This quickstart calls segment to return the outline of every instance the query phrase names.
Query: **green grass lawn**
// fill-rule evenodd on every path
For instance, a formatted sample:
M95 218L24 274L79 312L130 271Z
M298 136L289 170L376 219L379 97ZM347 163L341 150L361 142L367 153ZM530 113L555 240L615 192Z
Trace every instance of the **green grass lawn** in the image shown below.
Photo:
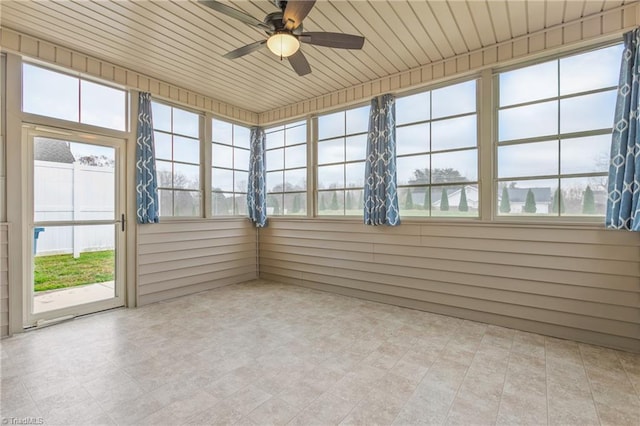
M34 288L36 292L41 291L65 288L89 284L111 281L114 279L115 261L114 250L108 250L102 251L80 253L80 258L74 259L72 254L41 256L35 257L34 278Z

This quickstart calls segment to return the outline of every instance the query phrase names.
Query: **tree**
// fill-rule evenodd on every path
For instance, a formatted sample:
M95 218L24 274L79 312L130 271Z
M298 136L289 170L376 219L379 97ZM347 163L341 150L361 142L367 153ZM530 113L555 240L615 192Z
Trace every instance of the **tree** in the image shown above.
M466 212L469 210L468 207L466 192L466 188L467 187L463 186L461 192L460 199L458 207L459 212Z
M587 186L584 192L583 199L583 203L582 214L595 214L596 210L595 201L593 192L589 185Z
M423 201L423 206L424 210L430 210L431 204L430 194L430 190L429 188L425 188L425 191Z
M449 209L449 202L447 190L445 187L442 191L441 197L440 210L443 211L448 211Z
M413 198L411 188L407 188L407 190L404 208L408 210L410 210L414 209Z
M110 158L104 155L97 155L94 154L90 155L86 155L78 158L77 160L80 164L89 166L108 167L112 168L115 166L115 162L113 158Z
M364 206L363 190L360 190L359 192L358 205L358 209L362 209Z
M275 215L279 215L280 213L280 208L279 203L277 197L273 196L268 196L267 201L267 206L273 208L273 210L272 214Z
M511 209L509 195L508 189L505 185L502 190L502 192L499 209L500 213L510 213Z
M327 210L324 194L325 193L320 193L319 196L319 211L323 211Z
M293 199L292 206L292 213L297 213L300 211L301 207L301 199L300 194L295 194Z
M227 215L230 213L228 204L225 195L221 192L219 192L221 188L213 188L213 215Z
M565 204L563 194L561 190L560 192L560 188L556 188L556 189L553 196L552 203L552 213L565 213Z
M530 188L527 193L525 203L523 208L523 212L528 213L536 213L537 209L536 205L535 196L532 190Z
M352 196L350 191L347 191L345 197L345 209L348 210L352 210L353 208L353 203Z
M333 193L330 206L331 211L332 210L338 210L339 208L337 196L337 194L338 193L334 192Z

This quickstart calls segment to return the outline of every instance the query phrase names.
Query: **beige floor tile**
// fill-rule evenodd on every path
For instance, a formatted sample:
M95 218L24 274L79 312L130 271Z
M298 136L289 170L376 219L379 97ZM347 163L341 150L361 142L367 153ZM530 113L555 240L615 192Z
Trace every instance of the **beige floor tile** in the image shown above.
M253 410L248 417L259 425L285 425L290 421L299 413L298 409L290 405L284 401L274 396Z

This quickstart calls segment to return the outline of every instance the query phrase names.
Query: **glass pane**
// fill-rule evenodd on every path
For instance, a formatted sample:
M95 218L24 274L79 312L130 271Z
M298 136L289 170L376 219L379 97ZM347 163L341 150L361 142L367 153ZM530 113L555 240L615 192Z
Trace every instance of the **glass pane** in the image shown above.
M218 192L212 192L212 216L220 216L231 215L233 211L233 194Z
M397 144L396 149L397 155L420 153L428 152L431 148L429 143L430 137L429 123L425 123L423 124L400 127L396 128L396 136Z
M198 114L173 107L173 132L177 134L198 138L199 136L199 118Z
M474 80L441 88L432 91L432 118L437 118L474 112L476 111L476 82Z
M538 104L512 108L499 111L499 140L501 141L533 137L558 134L558 105L557 101L551 101Z
M246 193L248 189L248 172L244 171L237 171L237 169L234 173L234 184L236 193Z
M319 200L318 201L318 215L344 215L344 191L322 191L318 193ZM359 213L362 214L362 211Z
M432 151L444 150L469 147L475 147L477 144L477 132L476 115L475 115L433 122L432 125Z
M354 163L346 164L346 183L345 187L349 188L356 187L364 187L365 162L361 162L359 163Z
M268 192L282 192L284 189L284 171L278 171L276 172L270 172L266 173L266 186Z
M548 141L498 147L498 178L549 175L555 175L559 173L558 150L558 141Z
M285 168L306 167L306 157L307 153L306 149L306 145L297 145L299 146L289 147L285 149Z
M297 144L306 142L307 138L307 131L306 124L305 124L294 127L287 128L286 133L286 144L289 145Z
M614 46L560 59L560 94L563 95L577 93L597 89L617 86L618 82L623 45L619 44Z
M247 199L246 194L235 194L235 197L233 198L234 202L234 214L237 215L246 216L247 214Z
M580 138L565 139L561 141L561 174L608 172L611 140L611 135L602 135Z
M478 190L477 185L463 185L457 186L453 186L435 186L431 188L431 199L432 203L431 216L440 217L440 216L459 217L478 217Z
M497 209L500 215L558 215L558 213L552 213L553 196L558 187L558 179L542 180L508 181L499 183L499 188L497 200Z
M284 168L284 149L280 148L282 149L278 149L266 151L266 170L279 170Z
M420 121L425 121L430 119L430 92L424 92L413 95L401 97L396 99L396 124L398 125Z
M193 191L174 191L174 216L179 216L196 217L201 216L200 201L200 196L199 192Z
M549 98L558 96L558 74L557 61L553 61L547 62L507 72L501 73L499 77L500 91L500 107Z
M184 164L174 163L174 188L191 189L199 189L200 185L199 183L200 177L200 170L199 166L195 166L189 165Z
M214 167L218 167L233 168L233 148L229 146L217 144L213 143L212 146L212 164Z
M156 169L158 180L158 186L166 188L173 188L173 170L171 162L162 161L156 160Z
M126 92L122 90L83 80L81 80L81 110L80 121L83 123L122 131L126 130Z
M250 157L250 151L246 149L240 148L236 148L232 151L234 151L234 168L238 170L245 170L245 171L249 169Z
M199 164L200 162L199 140L177 136L174 136L173 141L173 147L174 161L179 161L192 163Z
M364 160L366 158L367 140L367 135L363 134L346 138L346 161Z
M160 189L158 190L159 210L159 216L173 216L173 191L169 190L164 190Z
M233 138L234 138L233 142L234 146L249 149L250 147L250 128L237 125L233 125Z
M430 204L430 192L429 187L407 187L407 188L398 188L398 200L400 212L402 217L411 216L429 216Z
M284 172L285 186L285 191L295 191L306 190L307 173L306 169L296 169L294 170L287 170Z
M275 216L283 214L283 194L267 194L267 215L271 215Z
M363 215L364 203L363 195L364 193L363 189L354 189L350 190L345 190L345 214L354 216L359 215Z
M156 131L154 134L154 146L155 154L157 159L172 160L172 144L171 135L169 134Z
M233 192L233 170L228 170L216 168L212 168L212 187L213 191L220 192Z
M25 63L23 67L22 83L23 95L22 106L24 112L78 122L79 118L79 82L78 78L52 71Z
M318 139L325 139L337 136L345 135L345 111L321 116L318 117Z
M616 101L616 90L606 92L593 94L560 100L560 114L561 132L566 133L599 129L604 129L611 128L613 124Z
M346 134L352 134L357 133L368 132L369 115L370 107L369 105L358 108L349 110L346 111Z
M115 148L37 137L34 141L34 220L39 221L72 220L109 220L115 218Z
M398 157L396 162L397 168L397 181L398 185L403 185L421 183L429 183L429 155L417 155L419 156Z
M345 155L344 138L340 138L323 141L318 142L318 163L323 164L341 162L345 162Z
M477 169L478 165L477 154L477 150L468 150L435 154L432 154L432 173L431 175L432 183L475 181L477 180Z
M289 215L306 215L306 193L293 193L289 194L284 194L284 214Z
M233 125L227 122L215 119L212 119L212 141L230 145L231 145L233 141Z
M344 188L344 165L334 165L332 166L322 166L318 167L318 189Z
M276 131L278 132L267 133L265 143L266 149L271 149L280 147L284 146L284 131Z
M105 225L57 226L38 227L34 229L39 231L34 241L34 250L36 254L33 264L34 289L33 311L37 313L113 298L115 294L114 285L116 267L115 258L115 234L117 225Z
M562 198L559 202L554 200L552 206L555 212L560 205L560 214L570 216L580 215L589 216L604 216L606 211L607 193L607 176L600 177L578 178L562 179L560 185L562 192Z
M152 115L153 125L154 129L163 131L168 132L172 132L172 121L171 116L172 114L171 107L166 105L155 102L152 102Z

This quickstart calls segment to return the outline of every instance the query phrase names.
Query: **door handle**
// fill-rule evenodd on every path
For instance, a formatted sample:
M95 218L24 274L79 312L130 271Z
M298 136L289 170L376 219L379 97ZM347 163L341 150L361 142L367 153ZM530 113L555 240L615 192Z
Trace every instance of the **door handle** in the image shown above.
M124 232L125 230L125 215L123 214L121 214L121 231Z

